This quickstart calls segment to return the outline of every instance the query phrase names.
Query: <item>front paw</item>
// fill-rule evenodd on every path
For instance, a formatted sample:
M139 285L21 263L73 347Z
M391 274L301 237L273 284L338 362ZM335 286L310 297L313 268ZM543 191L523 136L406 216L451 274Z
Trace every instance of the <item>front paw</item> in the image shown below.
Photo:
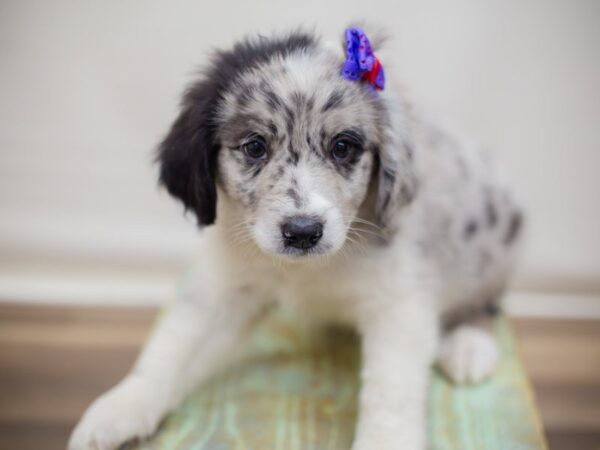
M115 450L122 444L133 439L146 437L153 433L162 417L166 413L168 396L166 390L156 383L135 375L130 375L124 379L116 386L95 400L86 412L72 433L68 446L68 450Z
M493 336L486 331L475 326L461 325L442 340L438 355L437 362L442 371L454 382L458 384L481 382L493 373L499 361L499 353Z

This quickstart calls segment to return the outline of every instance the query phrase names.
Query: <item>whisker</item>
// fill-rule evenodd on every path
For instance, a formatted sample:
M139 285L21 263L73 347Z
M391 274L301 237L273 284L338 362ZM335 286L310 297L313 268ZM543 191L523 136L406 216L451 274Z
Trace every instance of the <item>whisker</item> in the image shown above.
M371 230L367 230L360 228L355 227L351 227L347 229L349 232L352 231L358 234L361 233L370 234L368 235L379 237L379 238L383 237L383 234L378 232L375 232Z
M367 220L360 217L354 216L341 216L346 220L350 220L348 221L364 224L373 227L380 230L383 228L373 222Z

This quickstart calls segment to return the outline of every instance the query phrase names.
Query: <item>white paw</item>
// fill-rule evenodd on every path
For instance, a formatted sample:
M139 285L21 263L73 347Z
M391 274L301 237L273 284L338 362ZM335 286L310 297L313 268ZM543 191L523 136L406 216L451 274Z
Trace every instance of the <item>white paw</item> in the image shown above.
M488 377L494 372L499 360L499 354L496 343L492 335L480 328L473 326L463 325L458 327L442 339L441 345L438 353L437 362L442 371L455 383L477 383Z
M130 375L113 388L94 401L73 431L68 446L68 450L114 450L124 443L133 439L146 437L153 433L162 417L166 412L167 398L165 390L156 384L135 375Z

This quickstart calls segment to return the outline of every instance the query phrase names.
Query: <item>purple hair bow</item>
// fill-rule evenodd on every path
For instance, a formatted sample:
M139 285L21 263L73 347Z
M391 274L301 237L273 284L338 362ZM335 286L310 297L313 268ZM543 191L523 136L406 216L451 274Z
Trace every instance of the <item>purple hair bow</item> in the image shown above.
M383 67L378 59L373 52L368 38L363 30L357 27L347 28L345 33L346 39L346 59L342 71L342 76L346 79L353 81L361 80L367 82L374 88L378 90L383 90L385 86L385 76Z

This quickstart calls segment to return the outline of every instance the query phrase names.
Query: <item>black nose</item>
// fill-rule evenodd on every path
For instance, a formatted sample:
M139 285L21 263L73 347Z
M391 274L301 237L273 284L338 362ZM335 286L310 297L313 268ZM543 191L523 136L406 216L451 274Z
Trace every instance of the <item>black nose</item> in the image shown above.
M293 216L280 226L285 245L291 247L302 249L308 249L316 245L322 236L323 232L323 225L317 218L306 216Z

